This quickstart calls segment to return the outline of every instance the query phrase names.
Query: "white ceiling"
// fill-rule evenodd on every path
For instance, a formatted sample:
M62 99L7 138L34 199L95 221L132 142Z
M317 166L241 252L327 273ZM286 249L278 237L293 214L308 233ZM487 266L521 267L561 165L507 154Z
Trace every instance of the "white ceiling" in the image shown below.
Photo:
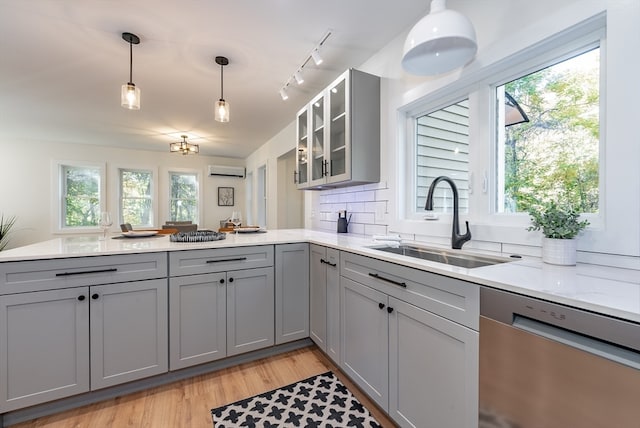
M347 68L356 67L428 12L428 0L136 0L0 0L0 141L19 139L93 144L163 151L183 133L189 135L189 142L198 143L202 154L244 158L294 120L296 112L312 97ZM129 45L121 37L121 32L131 32L140 36L141 44L133 46L133 81L141 90L141 111L130 111L120 107L120 87L129 80ZM306 80L303 86L290 85L289 100L282 101L278 92L306 58L328 29L333 32L320 51L325 62L318 67L311 60L304 70ZM229 57L230 64L224 68L224 97L230 104L231 122L222 124L213 120L213 104L220 96L220 67L213 60L218 55Z

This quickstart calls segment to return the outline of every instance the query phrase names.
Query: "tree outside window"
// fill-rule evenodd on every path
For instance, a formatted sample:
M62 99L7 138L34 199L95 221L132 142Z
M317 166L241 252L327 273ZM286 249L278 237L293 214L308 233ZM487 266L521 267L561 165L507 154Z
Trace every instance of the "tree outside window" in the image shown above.
M77 227L98 226L100 210L101 169L98 167L90 167L61 165L62 197L62 226L66 228L73 227Z
M505 108L498 115L498 189L497 208L499 212L525 212L533 205L553 201L570 204L580 213L597 213L599 206L599 164L600 124L599 111L600 49L596 48L565 61L517 79L497 88L496 94L499 106L509 105L504 101L508 94L522 109L529 121L511 125L505 124Z
M121 223L128 223L134 226L143 226L148 227L153 225L153 205L152 201L153 179L153 175L152 171L140 170L119 169L120 195L120 217Z
M169 215L171 221L189 221L198 222L198 210L199 192L198 177L196 173L186 173L170 172L170 211Z

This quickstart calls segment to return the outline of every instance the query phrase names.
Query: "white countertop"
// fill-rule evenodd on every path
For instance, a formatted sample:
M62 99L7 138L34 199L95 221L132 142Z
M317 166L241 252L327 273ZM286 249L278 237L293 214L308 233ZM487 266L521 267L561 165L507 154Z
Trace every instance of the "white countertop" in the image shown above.
M372 239L343 234L321 232L303 229L271 230L265 233L228 234L225 240L202 243L181 243L169 242L169 236L98 240L97 236L76 236L59 238L1 252L0 263L5 262L105 255L198 249L305 242L315 243L407 266L568 305L640 323L640 271L595 265L581 264L576 266L564 267L545 264L538 258L525 258L521 260L472 269L462 268L379 251L368 247L376 245Z

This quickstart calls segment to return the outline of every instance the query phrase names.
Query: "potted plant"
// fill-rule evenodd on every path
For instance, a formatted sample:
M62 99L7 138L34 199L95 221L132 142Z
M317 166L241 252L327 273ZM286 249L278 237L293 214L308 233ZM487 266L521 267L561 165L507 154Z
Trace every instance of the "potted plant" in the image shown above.
M8 236L12 228L16 221L16 217L12 216L5 219L3 213L0 217L0 252L7 246L8 242Z
M576 265L577 242L576 237L590 223L586 220L579 221L580 214L570 206L564 205L560 205L555 202L550 202L538 207L532 207L528 210L531 217L532 225L526 230L533 231L541 230L544 235L542 245L542 253L543 261L547 263L559 265Z

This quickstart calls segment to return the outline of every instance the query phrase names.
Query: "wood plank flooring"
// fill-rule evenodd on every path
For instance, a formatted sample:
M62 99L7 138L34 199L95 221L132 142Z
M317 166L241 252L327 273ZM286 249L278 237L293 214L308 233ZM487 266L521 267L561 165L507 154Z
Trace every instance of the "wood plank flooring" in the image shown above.
M356 388L318 348L312 346L254 362L241 365L159 387L109 400L53 415L14 425L11 428L92 428L96 427L123 428L128 427L143 428L212 428L210 409L286 385L331 370L371 412L385 428L395 426L377 407Z

